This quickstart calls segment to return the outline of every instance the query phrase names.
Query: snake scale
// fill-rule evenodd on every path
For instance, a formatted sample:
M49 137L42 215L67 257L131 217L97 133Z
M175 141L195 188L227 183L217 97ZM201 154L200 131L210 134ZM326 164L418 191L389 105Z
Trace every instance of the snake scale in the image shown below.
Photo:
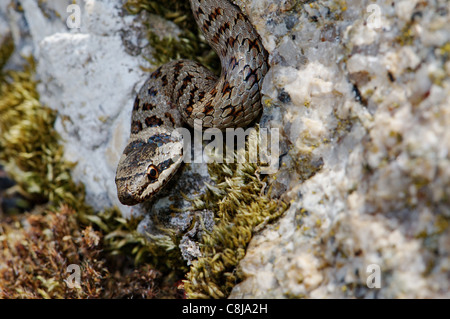
M207 41L219 56L222 67L220 77L216 77L211 71L196 62L185 60L172 61L160 67L152 73L140 90L135 100L132 112L130 139L118 163L115 181L120 202L126 205L134 205L149 199L161 189L177 171L181 164L183 155L183 145L181 136L175 133L175 129L186 123L192 127L195 119L202 120L203 128L215 127L223 130L230 127L242 127L247 125L258 116L262 108L260 91L263 79L268 70L267 53L258 34L247 18L238 7L227 0L190 0L192 10L196 21Z

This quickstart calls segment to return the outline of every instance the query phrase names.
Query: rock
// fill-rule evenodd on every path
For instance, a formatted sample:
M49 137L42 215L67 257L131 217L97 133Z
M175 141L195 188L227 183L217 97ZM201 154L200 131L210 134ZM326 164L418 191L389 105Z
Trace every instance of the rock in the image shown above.
M283 33L273 31L281 29L263 22L276 21L280 23L292 16L292 12L284 12L282 5L261 6L259 1L247 0L247 10L263 36L271 54L271 70L264 83L264 92L273 106L265 109L264 116L270 119L273 112L276 116L266 124L283 128L284 138L291 146L278 173L270 177L274 184L284 185L284 196L291 201L290 208L279 221L254 236L240 267L245 280L233 289L230 298L270 298L293 297L322 298L426 298L449 297L449 256L450 134L449 25L450 19L448 2L438 1L425 7L417 1L404 1L368 8L368 4L352 1L340 4L329 1L300 4L297 22ZM305 180L302 167L309 166L314 158L323 160L323 165ZM369 277L378 265L380 272L381 287L370 289L367 283L375 279ZM374 28L368 15L370 11L380 14L381 28Z

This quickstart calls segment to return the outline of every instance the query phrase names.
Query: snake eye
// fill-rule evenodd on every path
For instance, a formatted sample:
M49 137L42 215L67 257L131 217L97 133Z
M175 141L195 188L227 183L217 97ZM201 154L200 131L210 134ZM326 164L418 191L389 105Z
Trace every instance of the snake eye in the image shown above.
M159 173L157 168L153 165L150 165L147 169L147 173L146 171L147 176L151 179L155 179L159 177Z

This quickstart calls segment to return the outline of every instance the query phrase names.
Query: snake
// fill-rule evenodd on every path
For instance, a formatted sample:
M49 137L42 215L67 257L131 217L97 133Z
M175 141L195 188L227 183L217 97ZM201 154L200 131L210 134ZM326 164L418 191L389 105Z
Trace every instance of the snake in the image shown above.
M221 63L221 72L219 77L198 62L187 60L178 60L169 62L156 69L149 77L140 89L135 99L131 115L131 125L130 136L119 160L115 180L118 198L122 204L130 206L149 200L163 188L179 169L183 160L183 141L177 129L185 124L194 127L194 121L201 120L202 128L217 128L223 131L228 128L246 127L258 117L262 109L262 82L268 70L268 54L259 35L249 20L236 5L227 0L189 0L194 17L207 42L218 55Z

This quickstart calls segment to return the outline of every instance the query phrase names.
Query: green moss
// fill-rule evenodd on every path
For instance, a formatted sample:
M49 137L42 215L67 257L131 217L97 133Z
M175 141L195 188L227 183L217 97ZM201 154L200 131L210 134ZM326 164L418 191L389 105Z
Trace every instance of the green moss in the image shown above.
M223 298L227 297L236 283L243 279L241 274L236 270L236 266L245 255L247 247L255 231L277 218L286 210L287 206L284 202L273 199L265 191L266 183L258 173L258 164L246 163L225 164L213 163L209 165L209 172L216 185L208 185L208 190L206 194L201 196L195 200L193 209L211 209L215 215L215 225L212 231L204 235L201 242L201 251L202 257L195 261L186 277L185 288L188 298ZM248 151L244 156L248 161Z
M137 227L142 218L138 218L132 217L128 219L123 218L121 213L117 208L101 211L94 215L90 215L86 217L90 222L98 226L105 234L104 243L106 251L112 256L120 255L133 257L135 265L146 264L150 264L154 267L168 276L181 278L188 270L183 261L178 246L179 242L175 233L169 230L161 230L165 234L158 236L148 235L149 239L137 231Z
M405 24L396 40L402 46L412 45L414 41L415 37L413 30L413 28L414 22L410 22L406 24Z
M58 143L58 135L53 127L56 116L55 112L41 105L36 90L36 83L33 79L34 67L34 61L29 59L23 71L8 71L3 73L0 88L0 161L5 167L8 172L31 199L36 202L51 202L56 206L63 202L78 210L86 211L87 207L84 203L84 192L82 186L76 184L72 181L70 172L73 165L62 160L63 148Z
M450 58L450 42L446 42L444 45L439 48L438 49L438 54L442 57L444 61L448 61Z
M14 42L11 33L8 33L4 35L2 39L0 39L0 71L1 71L6 63L7 62L14 51Z
M176 285L165 280L161 273L154 270L146 263L132 269L123 266L120 259L111 260L111 256L106 255L103 246L103 233L94 230L91 226L83 227L79 224L77 213L67 206L62 206L59 210L28 214L2 222L0 230L0 241L5 244L0 247L0 299L9 298L75 298L79 299L106 298L148 298L175 297L179 296ZM73 282L69 276L74 274L74 270L67 269L68 265L75 265L79 267L80 281L77 287L68 287L67 282Z

